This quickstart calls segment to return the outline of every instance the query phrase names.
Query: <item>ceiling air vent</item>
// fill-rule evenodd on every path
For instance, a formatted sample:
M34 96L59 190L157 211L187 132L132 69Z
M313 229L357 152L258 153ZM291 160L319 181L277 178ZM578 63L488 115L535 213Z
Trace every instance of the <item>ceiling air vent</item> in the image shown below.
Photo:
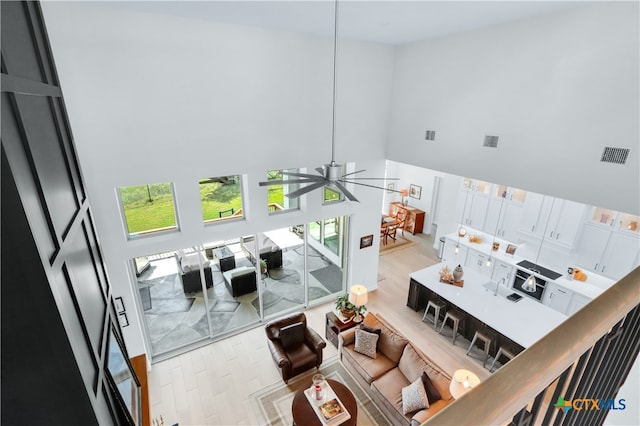
M625 164L629 153L630 149L626 148L605 147L600 161L602 162L618 164Z
M436 132L433 130L426 130L425 135L425 140L432 141L434 141Z
M498 142L499 136L485 135L483 145L485 147L497 148L498 144Z

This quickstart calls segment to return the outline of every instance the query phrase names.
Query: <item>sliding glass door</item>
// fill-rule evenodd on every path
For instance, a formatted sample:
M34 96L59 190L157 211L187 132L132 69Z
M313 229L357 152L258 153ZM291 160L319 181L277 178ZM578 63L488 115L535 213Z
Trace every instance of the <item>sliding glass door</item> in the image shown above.
M210 242L198 247L191 247L132 259L131 264L148 340L152 349L152 359L163 358L183 351L192 345L233 334L250 326L314 304L333 299L344 290L344 246L346 217L335 217L303 225L297 225L223 241Z

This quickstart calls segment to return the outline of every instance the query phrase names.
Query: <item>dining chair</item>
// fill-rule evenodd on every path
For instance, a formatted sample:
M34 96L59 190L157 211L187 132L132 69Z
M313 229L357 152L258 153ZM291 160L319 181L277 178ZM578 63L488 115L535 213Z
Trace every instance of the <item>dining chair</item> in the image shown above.
M385 240L389 240L387 239L390 238L396 241L396 237L398 226L398 225L399 224L395 223L391 225L390 225L386 228L386 232L387 234Z
M404 236L404 230L406 222L407 214L405 210L403 209L398 210L395 220L396 219L398 226L398 227L402 233L402 236Z
M382 226L380 230L380 239L382 244L385 245L387 244L387 228L386 226Z

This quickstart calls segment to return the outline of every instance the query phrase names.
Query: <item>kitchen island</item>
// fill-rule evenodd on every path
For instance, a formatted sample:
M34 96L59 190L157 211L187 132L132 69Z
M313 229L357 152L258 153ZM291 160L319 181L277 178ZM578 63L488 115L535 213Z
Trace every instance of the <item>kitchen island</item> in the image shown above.
M440 263L410 274L411 281L410 285L408 305L417 310L424 308L431 292L436 294L447 302L465 312L478 323L485 324L501 335L524 348L529 347L564 321L568 317L526 296L515 302L509 300L505 297L514 292L511 288L499 286L497 295L494 295L497 283L489 278L470 268L465 268L464 275L464 286L460 287L440 282L440 271L446 263ZM467 327L464 333L468 339L475 331L475 327Z

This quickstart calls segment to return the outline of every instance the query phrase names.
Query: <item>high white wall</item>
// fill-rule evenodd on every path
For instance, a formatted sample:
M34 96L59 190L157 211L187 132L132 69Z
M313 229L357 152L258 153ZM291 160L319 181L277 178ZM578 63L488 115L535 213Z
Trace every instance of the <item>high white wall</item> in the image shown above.
M361 202L322 207L319 190L302 200L300 212L268 217L266 189L258 187L258 182L265 179L267 170L298 167L311 169L331 160L332 84L333 40L229 24L142 13L91 2L42 2L42 6L80 160L114 294L123 297L131 325L123 330L131 357L147 351L135 311L132 278L126 264L131 258L340 215L351 215L352 238L349 255L349 283L364 283L370 290L377 287L378 238L373 247L359 250L359 237L379 232L379 210L383 191L357 187L354 192ZM393 48L382 45L343 41L339 44L336 149L337 162L357 161L356 167L367 169L366 176L384 176L384 155L388 125L393 65ZM180 232L157 237L127 241L115 188L157 182L174 182ZM203 227L198 187L198 178L242 173L245 180L244 193L246 221Z
M588 6L582 6L545 16L486 28L456 35L399 46L396 51L391 122L387 158L395 161L466 176L635 214L640 211L639 120L639 2L587 2ZM599 162L604 146L631 148L626 166L606 164ZM485 148L481 145L485 134L501 136L498 149ZM436 130L436 142L424 141L426 129Z

